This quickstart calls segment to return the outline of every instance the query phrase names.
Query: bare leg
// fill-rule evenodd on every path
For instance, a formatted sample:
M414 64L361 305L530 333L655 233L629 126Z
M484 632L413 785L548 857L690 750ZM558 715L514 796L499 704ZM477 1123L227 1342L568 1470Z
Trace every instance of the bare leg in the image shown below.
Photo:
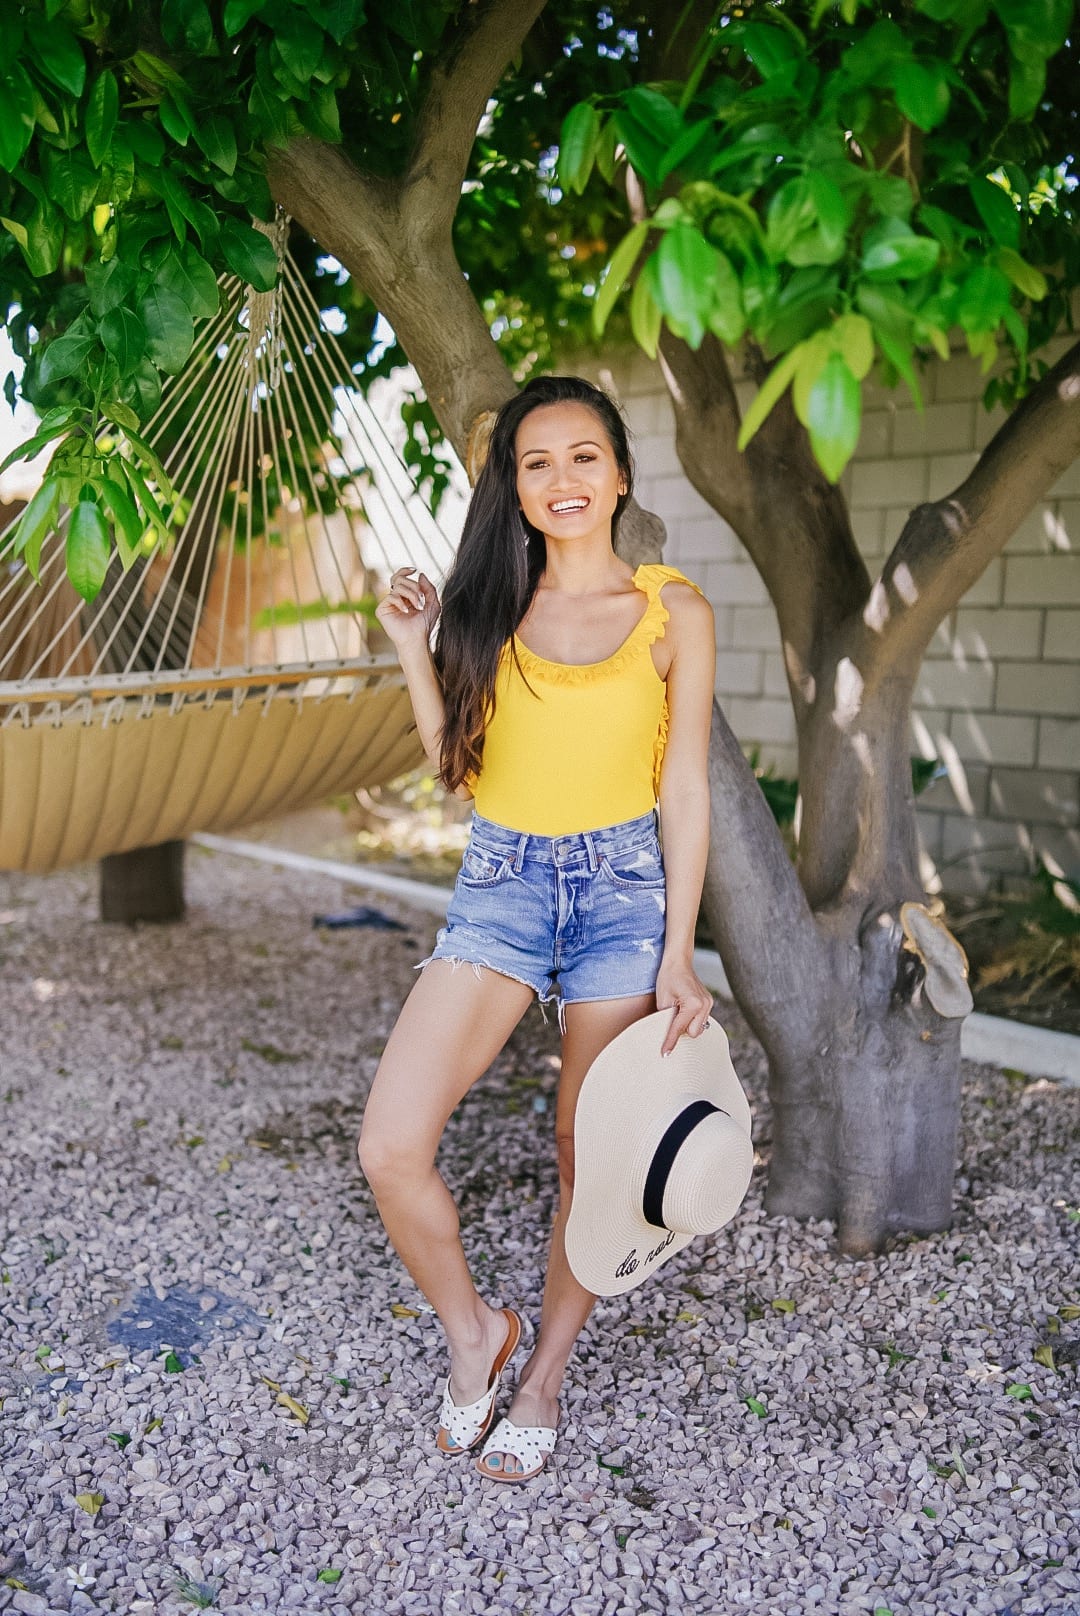
M622 1030L656 1008L653 995L567 1005L556 1119L556 1138L559 1152L560 1198L553 1230L539 1330L533 1352L521 1372L508 1416L518 1426L558 1427L558 1398L570 1354L596 1298L575 1280L566 1258L563 1234L572 1199L574 1171L574 1118L580 1086L595 1056ZM488 1468L512 1474L523 1468L512 1456L491 1453L485 1462Z
M506 1337L506 1320L479 1296L468 1269L460 1239L457 1206L433 1162L449 1115L499 1052L533 997L529 988L493 971L437 960L426 967L409 996L387 1044L365 1110L358 1154L390 1239L415 1282L434 1307L446 1331L451 1348L452 1394L458 1404L471 1403L486 1390L492 1361Z

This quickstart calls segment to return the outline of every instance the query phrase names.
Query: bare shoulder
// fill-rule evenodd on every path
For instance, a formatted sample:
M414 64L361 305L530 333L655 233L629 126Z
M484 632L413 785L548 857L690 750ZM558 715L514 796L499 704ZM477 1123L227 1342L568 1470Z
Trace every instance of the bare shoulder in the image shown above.
M676 580L670 580L664 584L662 592L663 603L669 615L670 625L669 630L678 638L695 638L706 633L712 634L714 613L709 600L690 584Z

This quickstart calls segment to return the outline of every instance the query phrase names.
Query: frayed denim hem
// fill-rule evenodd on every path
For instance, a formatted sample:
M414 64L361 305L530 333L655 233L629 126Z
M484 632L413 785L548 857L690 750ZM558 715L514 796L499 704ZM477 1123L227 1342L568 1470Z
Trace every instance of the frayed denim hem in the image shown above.
M419 972L437 960L444 960L450 964L452 972L466 965L470 967L477 979L481 979L482 971L486 969L496 974L519 983L535 994L542 1018L546 1024L547 1016L546 1007L556 996L550 992L541 995L535 984L485 960L477 961L454 955L439 953L432 953L412 968ZM562 1025L560 1010L560 1027ZM556 1001L561 1005L561 1000Z

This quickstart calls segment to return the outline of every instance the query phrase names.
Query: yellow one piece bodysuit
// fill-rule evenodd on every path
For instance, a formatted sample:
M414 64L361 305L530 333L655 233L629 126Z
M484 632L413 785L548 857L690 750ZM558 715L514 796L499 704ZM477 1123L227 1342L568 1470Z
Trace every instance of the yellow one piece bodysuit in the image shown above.
M486 726L481 773L472 783L476 812L484 818L517 831L551 837L598 829L640 817L655 807L668 726L666 687L656 670L650 648L663 634L669 615L660 593L667 582L691 583L679 571L663 565L644 564L635 569L634 584L647 598L644 613L618 650L601 662L579 665L550 662L516 642L517 662L510 641L503 648L497 673L494 709Z

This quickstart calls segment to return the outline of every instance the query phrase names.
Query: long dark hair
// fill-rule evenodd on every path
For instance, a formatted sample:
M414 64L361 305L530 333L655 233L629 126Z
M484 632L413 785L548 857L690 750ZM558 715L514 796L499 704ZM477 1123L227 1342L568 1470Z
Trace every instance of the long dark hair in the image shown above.
M595 413L612 447L625 491L618 497L612 521L612 537L633 490L633 464L626 425L615 402L600 388L574 376L547 376L534 379L499 410L491 434L487 457L472 495L457 555L445 582L434 657L447 711L441 741L441 780L451 792L480 769L486 723L494 706L496 677L501 649L513 637L532 601L547 559L544 534L524 519L517 494L516 434L523 420L536 408L563 403L583 403Z

